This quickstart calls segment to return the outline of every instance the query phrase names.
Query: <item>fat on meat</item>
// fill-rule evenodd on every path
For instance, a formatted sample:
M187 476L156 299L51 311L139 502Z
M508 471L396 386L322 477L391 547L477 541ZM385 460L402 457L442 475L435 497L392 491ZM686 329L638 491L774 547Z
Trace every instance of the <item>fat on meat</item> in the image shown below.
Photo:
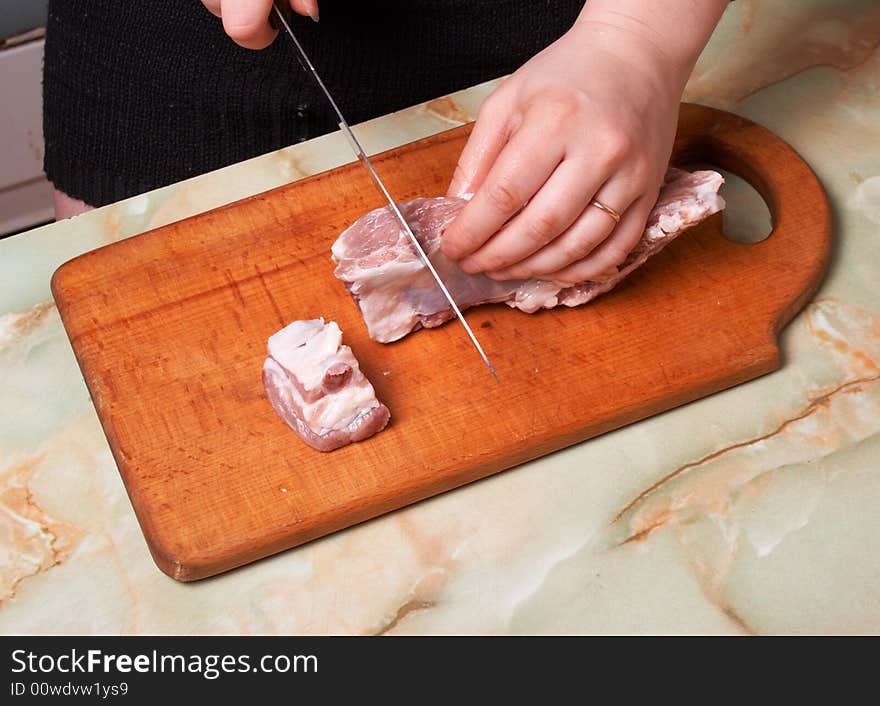
M481 274L467 274L440 251L441 234L466 204L466 199L449 197L419 198L399 205L402 213L461 310L485 303L503 303L527 313L562 305L573 307L581 305L608 291L681 233L724 207L724 200L717 192L724 180L720 174L710 170L690 172L670 167L641 239L621 266L595 279L572 286L539 279L496 281ZM388 207L381 207L364 215L340 235L332 247L335 276L343 282L357 303L373 340L385 343L398 340L414 330L438 326L455 315Z
M268 356L264 363L262 377L267 396L276 413L310 446L319 451L331 451L350 443L366 439L384 429L390 417L389 409L377 400L374 389L361 370L349 346L342 344L342 333L337 324L320 319L295 321L268 338Z

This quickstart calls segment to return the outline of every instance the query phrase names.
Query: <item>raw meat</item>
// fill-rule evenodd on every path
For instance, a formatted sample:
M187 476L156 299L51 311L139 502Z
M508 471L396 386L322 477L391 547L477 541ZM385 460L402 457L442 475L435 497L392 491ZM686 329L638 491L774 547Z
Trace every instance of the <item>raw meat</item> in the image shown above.
M389 409L377 400L372 386L362 372L350 348L342 343L342 334L336 322L325 323L322 319L295 321L271 336L268 341L268 356L263 367L263 383L271 405L283 420L309 445L320 451L330 451L353 442L363 440L382 430L390 418Z
M718 193L724 177L713 171L688 172L670 168L641 240L619 268L595 280L571 286L538 279L495 281L483 275L466 274L440 251L440 236L467 202L458 198L419 198L400 205L400 209L461 310L483 303L502 302L528 313L561 305L572 307L581 305L609 290L685 230L725 207ZM421 327L432 328L455 316L389 209L385 207L367 213L341 234L332 247L336 277L343 281L359 306L372 339L382 342L394 341Z

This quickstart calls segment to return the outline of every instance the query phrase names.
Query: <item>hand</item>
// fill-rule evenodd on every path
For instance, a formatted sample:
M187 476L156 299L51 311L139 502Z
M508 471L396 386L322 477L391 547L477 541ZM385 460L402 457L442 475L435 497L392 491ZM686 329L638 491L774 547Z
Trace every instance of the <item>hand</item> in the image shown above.
M672 148L682 90L692 65L665 54L653 39L625 24L590 19L586 12L568 33L516 71L485 101L449 186L449 195L475 194L444 234L441 246L446 255L460 260L465 272L484 272L496 280L535 277L571 284L589 280L620 265L641 237L651 209L655 203ZM590 203L594 198L623 215L620 223Z
M251 49L262 49L273 43L278 31L269 25L269 17L272 10L272 0L201 0L205 7L214 15L222 18L224 30L230 38L243 47ZM318 0L289 0L291 8L298 14L311 17L314 21L319 21Z

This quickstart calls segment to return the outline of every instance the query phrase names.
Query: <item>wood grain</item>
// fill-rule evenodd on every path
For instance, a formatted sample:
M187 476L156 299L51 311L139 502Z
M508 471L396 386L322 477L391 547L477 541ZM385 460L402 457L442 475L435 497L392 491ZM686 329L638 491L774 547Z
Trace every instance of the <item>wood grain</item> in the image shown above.
M155 561L168 576L185 581L209 576L291 547L755 377L778 367L777 332L813 295L827 266L831 231L829 206L820 183L798 154L767 130L732 114L684 104L673 162L709 161L741 174L762 193L773 215L774 233L758 245L737 244L722 237L720 214L685 234L611 293L582 308L552 310L530 316L497 304L467 314L502 381L495 384L455 322L387 346L371 341L354 303L333 275L328 249L340 231L381 201L360 164L348 165L88 253L63 265L52 278L53 293L113 453ZM337 321L393 417L388 429L370 440L325 455L308 448L271 410L259 380L268 336L292 320L320 316ZM377 169L399 200L443 194L469 130L464 126L376 157Z

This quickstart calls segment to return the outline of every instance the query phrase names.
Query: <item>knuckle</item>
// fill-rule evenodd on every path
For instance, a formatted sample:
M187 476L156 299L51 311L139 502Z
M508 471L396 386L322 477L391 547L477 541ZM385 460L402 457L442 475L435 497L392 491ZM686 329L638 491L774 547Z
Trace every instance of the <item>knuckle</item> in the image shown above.
M630 168L632 179L641 184L647 184L648 182L653 182L651 165L644 159L637 159ZM654 184L650 183L650 187L653 188Z
M589 239L583 238L573 239L566 242L561 245L563 253L568 262L572 263L580 260L588 254L592 249L592 245Z
M628 132L617 126L612 126L605 129L603 136L604 147L608 158L615 160L619 160L630 154L633 148L633 139Z
M499 90L496 90L485 99L480 106L477 112L477 119L479 120L491 116L497 115L501 109L502 97Z
M547 91L539 96L539 104L545 124L553 128L571 124L583 109L583 98L573 91Z
M605 258L609 265L617 266L623 263L629 255L630 249L619 244L615 243L609 243L607 251L607 257Z
M536 214L527 221L525 231L526 237L532 242L538 244L545 244L554 238L559 232L561 226L558 216L545 212Z
M486 196L492 206L497 210L506 214L510 214L518 210L523 205L523 200L518 194L515 188L502 181L496 181L487 186Z
M548 128L553 129L564 125L570 122L574 112L573 107L566 101L557 99L548 103L543 106L544 119L543 122Z

